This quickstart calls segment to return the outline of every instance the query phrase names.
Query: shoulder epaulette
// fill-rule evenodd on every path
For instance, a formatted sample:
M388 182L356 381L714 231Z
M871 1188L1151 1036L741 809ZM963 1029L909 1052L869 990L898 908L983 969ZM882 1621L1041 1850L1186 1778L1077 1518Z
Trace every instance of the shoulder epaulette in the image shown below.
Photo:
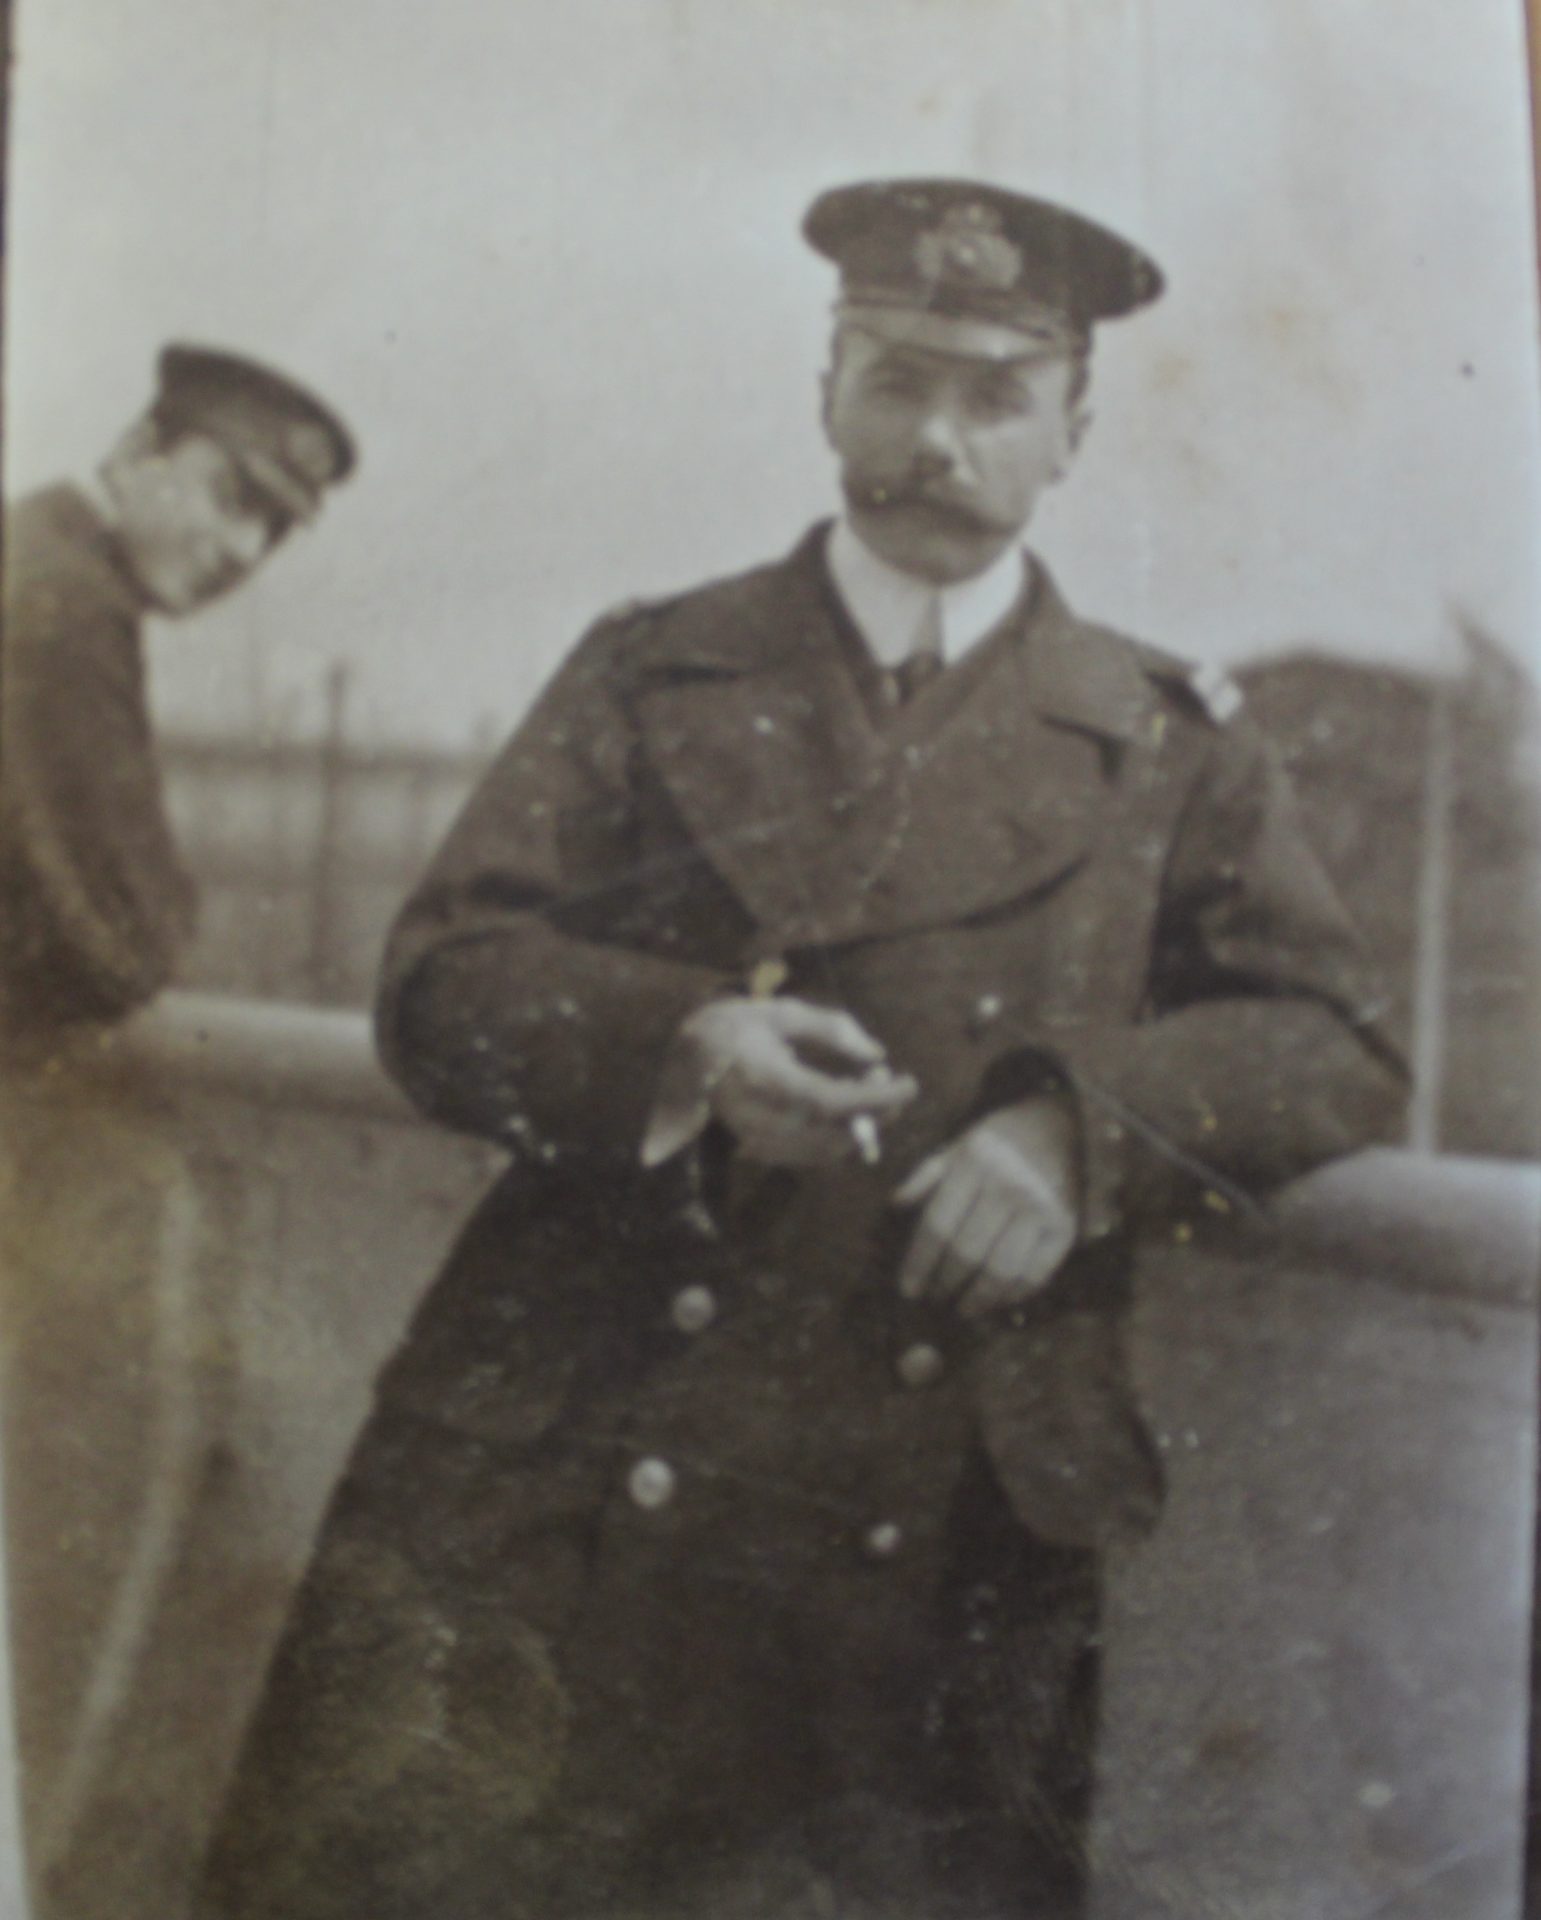
M1187 697L1216 725L1226 725L1241 709L1244 698L1241 688L1217 663L1196 663L1146 643L1137 643L1141 662L1147 672L1171 691Z
M1223 725L1232 720L1241 709L1244 702L1242 690L1231 676L1214 662L1192 667L1188 677L1191 690L1215 722Z

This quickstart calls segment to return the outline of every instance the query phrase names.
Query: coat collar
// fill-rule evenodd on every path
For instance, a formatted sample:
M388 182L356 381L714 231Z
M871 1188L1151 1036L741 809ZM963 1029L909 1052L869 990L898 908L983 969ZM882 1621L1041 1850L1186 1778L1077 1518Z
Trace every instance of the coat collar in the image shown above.
M646 663L648 674L776 675L837 646L832 607L839 600L823 554L833 522L814 525L781 563L734 582L665 605ZM1120 742L1131 740L1152 711L1154 692L1131 643L1109 630L1080 620L1069 608L1045 563L1025 551L1026 583L1021 610L1013 617L1027 698L1039 716ZM723 603L733 594L732 619L722 619Z
M1121 743L1133 739L1152 714L1156 695L1132 644L1116 632L1079 620L1068 607L1047 568L1034 559L1030 603L1022 637L1027 697L1042 718L1084 730Z
M36 551L54 557L57 565L88 586L95 597L130 619L137 619L148 611L146 600L122 553L116 536L87 494L70 483L60 483L45 489L20 503L16 511L29 516L29 545Z
M1106 816L1110 767L1104 744L1130 740L1153 696L1128 642L1075 621L1041 568L1024 606L934 690L934 704L886 730L874 720L856 682L816 529L781 566L702 592L659 612L639 651L636 709L644 749L700 847L758 920L770 952L943 924L1044 888L1086 858Z

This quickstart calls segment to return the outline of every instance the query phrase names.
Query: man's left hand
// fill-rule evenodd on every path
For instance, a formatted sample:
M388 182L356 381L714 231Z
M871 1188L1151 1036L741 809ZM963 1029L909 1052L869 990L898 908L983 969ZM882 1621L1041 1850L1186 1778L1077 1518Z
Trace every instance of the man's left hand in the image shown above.
M1062 1265L1077 1240L1075 1122L1062 1103L1044 1097L993 1113L973 1126L952 1145L921 1163L893 1196L898 1206L924 1205L898 1278L902 1298L954 1298L966 1318L1019 1304L1043 1288Z

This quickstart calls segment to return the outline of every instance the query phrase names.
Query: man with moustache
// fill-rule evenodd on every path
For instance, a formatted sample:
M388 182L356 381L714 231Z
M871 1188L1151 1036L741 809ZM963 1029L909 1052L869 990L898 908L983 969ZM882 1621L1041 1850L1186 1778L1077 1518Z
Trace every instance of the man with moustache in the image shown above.
M1020 534L1083 438L1092 329L1156 298L1162 277L1139 250L1070 211L971 180L841 187L816 201L804 230L843 278L823 415L846 506L768 567L599 621L514 735L396 924L378 1020L385 1059L426 1114L507 1145L515 1166L477 1213L386 1372L280 1650L214 1854L202 1913L225 1920L630 1920L1066 1916L1080 1913L1096 1697L1100 1552L1156 1520L1161 1477L1124 1374L1119 1323L1135 1234L1209 1204L1230 1206L1371 1136L1398 1101L1353 938L1260 741L1176 661L1074 616Z

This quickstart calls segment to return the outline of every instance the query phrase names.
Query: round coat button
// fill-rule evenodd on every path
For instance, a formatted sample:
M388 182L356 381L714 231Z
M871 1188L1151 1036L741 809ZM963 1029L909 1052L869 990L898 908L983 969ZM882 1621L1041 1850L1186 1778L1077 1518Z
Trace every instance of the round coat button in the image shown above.
M673 1498L677 1488L677 1474L668 1462L658 1457L650 1456L639 1460L632 1469L627 1482L629 1494L636 1505L646 1510L655 1510L664 1506Z
M891 1560L903 1546L903 1531L897 1524L892 1522L881 1522L869 1528L863 1538L863 1548L868 1557L877 1561Z
M1000 1017L1004 1009L1003 998L997 993L987 993L980 996L976 1002L973 1011L975 1022L982 1027L991 1024Z
M928 1343L916 1343L906 1349L898 1358L896 1368L899 1379L906 1387L919 1390L930 1386L942 1378L946 1367L944 1356L938 1348Z
M712 1289L703 1285L692 1285L682 1289L675 1295L671 1308L671 1316L676 1329L688 1335L698 1334L710 1326L717 1316L717 1302Z

